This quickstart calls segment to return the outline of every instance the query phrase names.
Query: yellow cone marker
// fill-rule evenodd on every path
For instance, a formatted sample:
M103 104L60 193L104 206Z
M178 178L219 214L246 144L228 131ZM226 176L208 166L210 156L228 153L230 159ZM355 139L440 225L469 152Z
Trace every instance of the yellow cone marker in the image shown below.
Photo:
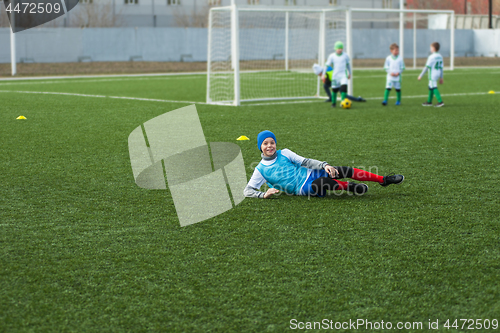
M492 90L487 93L491 94L495 94L495 91Z
M247 137L245 136L241 136L236 139L236 140L240 141L245 140L251 140Z
M27 118L21 115L22 116L20 116L15 119L19 120L23 119L27 119Z

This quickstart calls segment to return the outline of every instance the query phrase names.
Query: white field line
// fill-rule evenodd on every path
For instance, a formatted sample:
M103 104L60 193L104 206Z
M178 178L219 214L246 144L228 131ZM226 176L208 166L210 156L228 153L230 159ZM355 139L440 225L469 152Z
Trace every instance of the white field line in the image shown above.
M490 72L470 73L465 73L449 72L445 72L444 75L445 78L450 75L481 75L496 74L494 75L500 74L500 72ZM358 76L354 75L353 78L357 79L368 78L378 78L387 77L387 73L386 75L369 75L363 76L365 75ZM407 75L403 75L404 78L408 78L409 74L405 74ZM419 70L418 72L420 73L421 71Z
M247 78L243 77L242 79L241 77L241 81L255 82L256 81L274 80L278 81L291 80L295 80L298 78L287 78L269 77L251 78ZM316 81L315 77L311 80L308 78L300 78L300 80L305 80L312 81Z
M454 66L454 71L457 70L467 70L486 69L500 69L500 66ZM384 68L382 67L354 67L354 71L374 71L379 70ZM411 67L406 68L406 70L419 70L418 65L416 69L415 69ZM446 66L445 68L444 66L445 72L449 72L450 71L450 67ZM423 67L424 66L420 66L420 71Z
M35 94L39 94L58 95L74 96L85 97L101 98L105 98L108 96L100 95L81 94L75 93L53 92L47 92L27 91L16 91L4 90L0 90L0 93L16 93Z
M191 77L171 77L137 78L131 77L110 79L80 80L66 80L62 82L61 80L48 81L12 82L0 82L0 86L22 85L45 84L55 84L76 83L80 83L84 84L87 83L104 82L127 81L154 80L170 80L189 79L193 79L192 75ZM476 73L451 73L447 72L445 76L452 75L465 75L478 74L482 75L487 74L500 74L500 72ZM261 77L256 79L259 80L276 80L280 81L285 80L295 80L299 78L288 78L266 77ZM354 79L373 78L384 78L388 75L374 75L360 76L354 75ZM247 80L251 78L243 78L243 80ZM404 76L408 78L408 75ZM254 77L253 80L256 80Z
M81 97L104 98L122 99L131 100L145 101L156 102L172 103L193 104L207 104L204 102L187 101L167 100L159 99L139 98L135 97L117 96L94 95L88 94L69 93L59 92L48 92L26 91L20 91L0 90L0 93L10 93L33 94L41 94L54 95L77 96Z
M195 104L208 104L204 102L187 101L167 100L160 99L140 98L134 97L114 96L107 96L105 97L116 99L136 100L141 101L159 102L172 103L176 103Z
M119 99L143 101L154 102L170 103L193 104L208 104L204 102L171 100L157 99L133 97L121 96L109 96L101 95L81 94L75 93L53 92L24 91L23 91L0 90L0 93L10 93L33 94L58 95L83 97L100 98L106 98ZM263 103L245 104L241 106L258 106L271 105L290 104L313 103L323 102L323 99L314 99L316 100L294 101L275 102ZM464 93L442 94L443 97L476 95L485 95L490 94L487 92L476 92L472 93ZM429 96L427 95L403 96L405 98L424 98ZM370 97L365 100L381 100L381 97ZM390 99L394 99L395 97L391 95ZM495 94L500 94L496 91ZM232 106L231 104L226 106Z
M36 81L24 82L26 81L18 82L0 82L0 86L22 85L55 84L77 83L82 84L100 82L128 81L133 81L148 80L146 81L155 80L169 80L190 79L194 79L192 75L191 77L167 77L169 78L164 77L146 78L126 78L106 79L84 80L67 80L63 81L59 80L53 81ZM262 77L257 80L296 80L296 78L286 78L266 77Z
M167 73L153 73L131 74L121 74L99 75L76 75L60 76L20 77L10 77L0 78L0 81L20 81L43 80L59 80L78 79L101 78L121 78L152 77L158 77L181 76L206 75L206 71L204 72L189 72ZM464 70L487 69L500 69L500 66L465 66L461 67L455 66L455 70ZM383 70L383 67L361 68L354 67L354 71L376 71ZM406 71L417 71L420 69L407 68ZM298 73L309 73L305 71L303 71ZM246 73L243 70L242 73Z
M83 84L93 82L100 82L121 81L125 81L156 80L170 80L189 79L193 79L192 75L191 77L165 77L143 78L135 78L129 77L125 78L103 79L67 80L63 81L59 80L49 81L34 81L24 82L26 81L18 82L0 82L0 86L21 85L44 84L56 84L77 83L81 83Z
M246 104L242 106L259 106L268 105L291 104L312 103L316 103L320 102L324 103L324 99L315 100L295 101L288 101L271 103L264 103ZM442 97L463 96L474 95L488 95L488 92L476 92L474 93L461 93L445 94L441 94ZM403 99L408 98L425 98L429 95L419 95L407 96L403 95L402 97ZM382 97L369 97L365 100L382 100ZM391 96L390 99L395 99L395 96ZM495 92L495 94L500 94L499 92Z
M185 76L176 77L176 75L158 74L150 75L155 77L144 77L144 74L138 75L124 75L123 77L113 76L109 79L106 79L107 76L69 77L49 77L45 78L52 81L41 81L40 78L31 78L27 79L23 78L18 78L0 79L0 86L21 85L44 84L82 83L108 82L121 81L159 80L166 80L193 79L193 76L205 76L205 73L190 73L188 77L186 73ZM500 72L459 73L455 72L446 72L445 76L452 75L469 75L473 74L477 75L492 74L500 74ZM361 76L354 75L354 79L373 78L385 78L387 75L359 75ZM295 80L299 78L262 77L257 80ZM92 80L86 78L98 78ZM247 80L251 78L243 78L243 80ZM27 82L21 80L32 80ZM11 82L13 81L20 81L18 82ZM65 79L63 82L60 80Z
M441 94L441 96L449 97L454 96L459 96L478 95L486 95L491 94L488 92L474 92L470 93L455 93L445 94ZM428 97L428 94L424 94L426 95L419 95L407 96L403 95L402 97L407 98L417 98ZM368 98L365 99L369 100L374 100L383 99L380 97L372 97ZM395 96L391 96L390 99L394 99L396 98ZM499 94L499 92L495 92L494 94Z
M460 67L455 66L455 69L466 70L483 69L500 69L500 66L458 66Z
M121 74L99 75L87 75L65 76L56 76L34 77L18 77L0 78L0 81L6 81L29 80L43 80L52 79L56 80L63 79L61 80L68 79L74 79L97 78L110 78L133 77L143 77L166 76L179 76L202 75L206 75L206 71L204 72L198 72L176 73L154 73L132 74Z

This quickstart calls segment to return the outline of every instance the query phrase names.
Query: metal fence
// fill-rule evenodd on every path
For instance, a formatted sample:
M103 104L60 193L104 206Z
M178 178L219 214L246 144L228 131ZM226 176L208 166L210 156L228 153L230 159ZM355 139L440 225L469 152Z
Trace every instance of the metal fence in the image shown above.
M16 38L17 62L37 62L44 63L98 61L186 61L207 61L207 28L87 28L83 29L73 28L35 28L15 34ZM455 56L500 56L500 30L464 30L456 30ZM390 43L399 41L399 33L397 29L353 29L353 58L385 58L388 52L387 47ZM441 53L445 56L449 56L449 30L430 30L418 29L417 57L426 57L428 53L428 45L435 40L442 43ZM10 29L0 27L0 63L10 63ZM412 31L405 31L405 49L408 55L413 53L413 40ZM247 55L253 58L272 59L275 55L272 49L266 52L260 49L258 53Z

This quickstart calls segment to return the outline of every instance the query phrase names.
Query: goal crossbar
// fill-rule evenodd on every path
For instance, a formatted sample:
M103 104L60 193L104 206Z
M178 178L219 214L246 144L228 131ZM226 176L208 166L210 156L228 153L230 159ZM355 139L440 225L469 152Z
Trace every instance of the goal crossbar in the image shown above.
M323 8L313 8L306 6L295 6L291 7L287 6L265 6L267 5L250 6L238 5L237 7L239 11L245 11L264 12L262 11L271 12L304 12L317 13L326 12L345 11L348 7ZM209 10L211 11L228 11L232 10L234 6L223 6L221 7L214 7Z

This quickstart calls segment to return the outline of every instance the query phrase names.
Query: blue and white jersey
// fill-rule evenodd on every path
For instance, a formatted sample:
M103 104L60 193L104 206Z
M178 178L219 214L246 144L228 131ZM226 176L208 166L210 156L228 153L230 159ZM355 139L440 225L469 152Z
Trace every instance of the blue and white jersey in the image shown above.
M272 187L290 194L300 195L303 187L312 171L312 170L301 165L305 159L305 158L296 154L288 149L277 150L277 156L272 160L262 160L257 166L248 184L251 188L259 189L266 182Z

